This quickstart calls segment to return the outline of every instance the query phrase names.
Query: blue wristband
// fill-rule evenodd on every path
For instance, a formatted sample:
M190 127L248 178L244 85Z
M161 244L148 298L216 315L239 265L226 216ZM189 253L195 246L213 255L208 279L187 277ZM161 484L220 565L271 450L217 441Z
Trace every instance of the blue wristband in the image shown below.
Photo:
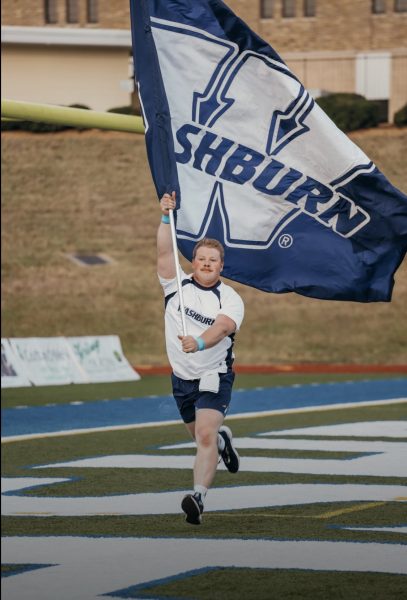
M166 224L170 224L170 219L168 215L164 215L164 213L161 218L161 222Z
M204 340L200 337L196 337L194 338L197 343L198 347L198 351L202 351L206 348Z

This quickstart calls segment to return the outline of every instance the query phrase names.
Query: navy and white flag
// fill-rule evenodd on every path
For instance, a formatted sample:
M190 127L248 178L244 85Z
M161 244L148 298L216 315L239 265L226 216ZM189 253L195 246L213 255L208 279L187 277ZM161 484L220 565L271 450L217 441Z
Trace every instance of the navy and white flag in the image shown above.
M370 159L335 126L273 49L255 34L220 0L130 0L135 67L145 125L148 157L158 196L176 190L179 207L176 216L178 246L183 255L190 261L194 244L203 237L217 238L225 247L224 277L267 291L279 293L292 291L315 298L362 301L390 301L394 274L405 254L407 243L407 197L391 185Z

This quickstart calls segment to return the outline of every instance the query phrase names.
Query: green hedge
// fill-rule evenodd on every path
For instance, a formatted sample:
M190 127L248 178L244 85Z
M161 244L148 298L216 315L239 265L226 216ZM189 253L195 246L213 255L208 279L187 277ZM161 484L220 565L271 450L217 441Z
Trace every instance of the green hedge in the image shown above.
M132 115L136 116L140 114L133 106L129 105L130 106L126 106L116 107L112 108L107 111L108 112L127 115Z
M74 127L69 126L65 125L55 124L36 122L24 120L12 120L8 121L1 121L1 131L15 131L17 130L28 131L36 133L46 133L62 131L70 129L74 129ZM80 104L73 104L68 106L73 108L77 108L89 110L88 106ZM85 128L75 128L82 130Z
M399 127L407 126L407 104L405 104L400 110L395 113L394 120L395 125Z
M380 113L380 105L373 101L369 101L361 95L346 93L339 93L337 94L332 94L318 98L317 103L342 131L348 132L360 129L375 127L381 122Z
M127 115L140 116L140 110L138 110L133 106L129 105L131 106L118 106L114 108L109 108L108 112L112 113L116 113L120 115Z

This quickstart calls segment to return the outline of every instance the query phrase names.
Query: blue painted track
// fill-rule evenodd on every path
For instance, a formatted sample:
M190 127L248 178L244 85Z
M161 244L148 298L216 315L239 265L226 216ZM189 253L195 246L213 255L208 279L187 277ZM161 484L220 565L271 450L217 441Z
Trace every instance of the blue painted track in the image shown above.
M83 429L179 420L179 415L172 396L132 398L44 406L6 409L2 410L2 437L20 435L50 433L75 429ZM327 406L337 404L352 404L362 402L407 398L407 378L396 379L319 384L311 384L286 387L262 388L234 391L230 408L229 415L234 415L265 411L299 409L297 408Z

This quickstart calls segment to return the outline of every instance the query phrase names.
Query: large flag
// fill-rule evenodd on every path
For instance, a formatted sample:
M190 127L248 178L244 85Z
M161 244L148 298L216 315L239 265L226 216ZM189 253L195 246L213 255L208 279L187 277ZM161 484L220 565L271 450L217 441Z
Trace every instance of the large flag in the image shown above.
M224 277L267 291L279 293L291 291L314 298L362 301L390 301L394 282L393 277L405 254L407 243L407 197L395 188L360 149L334 125L275 51L252 31L220 0L130 0L135 67L146 132L147 155L158 196L176 190L179 206L176 216L178 246L183 255L190 261L195 243L203 237L217 238L225 247Z

